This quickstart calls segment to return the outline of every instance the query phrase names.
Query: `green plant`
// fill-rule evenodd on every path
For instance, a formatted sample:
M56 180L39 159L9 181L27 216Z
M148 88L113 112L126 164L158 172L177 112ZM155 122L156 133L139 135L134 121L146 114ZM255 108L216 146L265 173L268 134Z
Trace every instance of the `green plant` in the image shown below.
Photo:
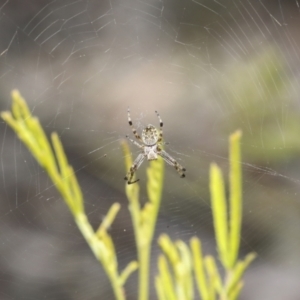
M17 134L21 141L25 144L41 166L45 169L70 210L79 229L98 261L100 261L111 283L116 299L121 300L125 299L125 295L123 287L128 277L138 266L136 261L130 262L124 270L119 275L117 258L114 246L110 235L107 230L113 222L121 206L117 203L113 204L96 232L94 231L87 218L84 208L82 193L77 181L73 168L69 165L59 138L55 132L51 136L52 146L49 142L37 118L32 116L25 101L16 89L12 93L12 112L2 112L1 116L11 127Z
M223 177L220 169L215 163L211 164L210 173L210 187L213 218L218 252L220 261L225 271L224 279L222 279L217 267L215 258L211 256L203 256L201 246L201 241L195 237L190 240L190 247L180 240L173 243L167 235L162 235L158 240L163 252L159 259L159 274L156 278L156 289L160 300L167 299L194 299L192 281L193 273L201 299L206 300L212 300L216 299L225 300L234 300L238 298L243 285L242 277L245 271L251 262L255 257L255 253L248 254L244 260L238 260L242 214L242 186L241 165L240 144L241 132L238 131L230 136L229 152L230 172L229 179L230 187L229 210L227 207Z
M150 162L147 171L147 191L149 200L142 209L139 199L139 184L127 185L125 189L129 202L129 208L133 224L138 256L138 261L131 261L119 275L117 257L111 237L107 231L114 220L120 208L118 203L113 204L98 229L94 231L85 213L82 193L77 181L73 168L69 165L59 138L55 132L51 136L52 145L48 140L37 118L32 116L24 100L16 89L12 94L12 112L2 112L1 116L11 127L31 152L38 162L46 171L63 198L70 210L78 227L97 259L102 265L111 283L116 299L121 300L125 299L123 287L127 279L133 271L139 268L139 300L147 300L149 291L149 272L151 247L162 195L164 167L164 163L162 159ZM216 164L211 164L210 175L210 187L214 225L220 261L225 270L225 276L223 281L219 273L215 259L211 256L203 256L199 238L192 238L189 246L181 241L172 242L168 235L161 235L158 242L163 252L160 256L158 262L159 273L156 277L155 284L158 298L162 300L167 299L189 300L194 298L193 279L195 279L201 299L206 300L232 300L237 299L243 285L242 278L244 272L255 256L252 252L242 261L237 260L239 248L242 213L242 186L240 148L239 144L241 133L236 131L230 138L230 185L229 216L224 189L224 183L221 171ZM127 144L123 141L123 147L127 170L133 162Z
M139 185L137 184L126 185L125 189L129 202L129 209L133 224L137 248L139 267L139 300L148 300L148 291L150 258L152 241L161 200L163 184L164 162L160 157L158 160L150 162L147 171L148 182L147 183L147 191L149 200L142 209L139 200ZM123 142L123 149L125 156L125 161L126 169L128 170L132 164L132 158L127 143Z

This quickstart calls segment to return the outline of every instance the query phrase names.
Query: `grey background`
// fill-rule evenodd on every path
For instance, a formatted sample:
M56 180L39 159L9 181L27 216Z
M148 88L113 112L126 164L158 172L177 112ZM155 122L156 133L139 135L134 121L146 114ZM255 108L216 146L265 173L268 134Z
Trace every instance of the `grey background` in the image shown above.
M84 193L86 208L91 222L96 229L112 203L120 201L122 208L111 230L116 247L121 268L136 257L134 242L124 189L125 160L119 143L131 131L127 124L127 107L131 108L132 118L139 131L148 123L157 124L155 110L159 111L165 124L164 133L167 151L187 168L187 179L180 179L172 168L166 167L163 201L158 221L156 237L163 232L186 241L195 235L201 238L206 254L215 254L215 249L208 186L208 169L212 161L218 162L226 174L228 165L227 136L238 128L243 130L244 213L241 252L241 257L253 250L259 255L245 276L245 286L240 299L273 299L295 300L300 298L299 278L300 274L299 140L299 5L297 1L216 1L208 0L186 1L87 1L23 1L9 0L0 2L0 109L10 109L10 91L17 87L27 100L33 113L39 117L47 133L55 131L60 135L71 163L75 169ZM0 122L1 148L0 195L0 299L112 299L111 287L101 267L96 262L77 229L68 210L47 176L7 126ZM136 273L125 286L128 299L136 299ZM146 201L145 184L145 162L139 171L142 201ZM159 249L154 245L152 259L152 277L157 273L156 266ZM139 150L130 144L133 156L137 156ZM154 286L150 299L155 299Z

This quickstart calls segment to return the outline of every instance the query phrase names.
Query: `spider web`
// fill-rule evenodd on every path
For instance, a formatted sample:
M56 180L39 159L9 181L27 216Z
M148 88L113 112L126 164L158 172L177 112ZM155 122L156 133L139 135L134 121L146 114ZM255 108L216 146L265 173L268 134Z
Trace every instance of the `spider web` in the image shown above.
M119 142L128 134L133 138L127 122L127 107L131 108L131 117L139 133L148 123L159 125L154 111L158 110L164 122L164 135L167 151L187 169L186 178L182 179L170 166L166 166L163 202L157 226L157 236L164 231L174 239L179 238L187 241L195 235L201 238L206 253L215 254L215 249L208 188L208 172L211 161L217 162L226 174L228 167L227 139L230 133L239 128L243 130L244 215L241 255L254 251L259 255L245 276L245 286L240 299L298 299L300 292L298 281L300 275L299 152L299 47L300 5L298 1L236 0L137 1L81 0L25 1L5 0L0 3L0 70L1 110L10 109L10 91L17 87L29 103L32 113L38 116L48 134L56 130L62 140L70 162L74 167L84 194L86 210L95 229L113 202L119 202L123 206L111 230L121 268L136 257L133 235L124 189L124 158ZM47 176L8 127L1 121L0 240L0 299L113 299L112 291L105 275L82 238L68 210ZM146 201L145 161L137 173L140 180L142 201ZM136 299L136 273L126 285L127 299ZM152 257L152 278L156 273L156 261L159 250L155 245ZM140 153L136 146L130 145L134 158ZM150 299L155 299L153 285Z

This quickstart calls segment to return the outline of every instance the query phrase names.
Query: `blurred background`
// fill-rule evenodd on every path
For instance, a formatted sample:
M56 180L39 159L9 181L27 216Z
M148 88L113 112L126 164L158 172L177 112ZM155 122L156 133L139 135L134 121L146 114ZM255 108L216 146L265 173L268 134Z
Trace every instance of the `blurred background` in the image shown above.
M70 161L74 167L84 194L87 213L95 229L113 202L119 202L123 206L111 230L121 268L136 257L136 252L124 188L125 165L120 143L127 134L132 135L127 120L127 108L130 107L132 119L139 132L149 123L159 125L154 111L158 109L164 122L164 135L167 151L187 168L186 179L181 179L173 168L166 166L163 200L158 222L156 237L163 232L186 241L196 235L202 240L205 254L216 254L212 223L208 184L208 170L211 162L217 162L227 175L228 167L228 135L237 129L242 129L244 208L241 257L253 250L259 255L245 275L245 285L240 299L300 300L300 203L300 104L299 100L300 52L300 3L296 0L218 0L101 0L0 0L0 111L9 110L11 104L10 91L18 88L27 101L33 114L38 116L47 133L58 132ZM80 299L113 299L110 285L102 268L96 261L80 234L66 206L46 175L8 126L0 120L0 283L0 299L53 299L57 300ZM145 163L138 171L142 201L147 201L146 190ZM127 299L136 299L136 273L126 285ZM157 272L156 266L159 250L155 243L152 255L152 278ZM140 149L130 144L134 158L138 155ZM153 284L151 299L156 299Z

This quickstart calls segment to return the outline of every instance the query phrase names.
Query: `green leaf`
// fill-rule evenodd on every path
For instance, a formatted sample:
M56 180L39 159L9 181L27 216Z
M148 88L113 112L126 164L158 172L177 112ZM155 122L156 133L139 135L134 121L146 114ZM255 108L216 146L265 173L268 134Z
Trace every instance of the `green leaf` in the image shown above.
M114 203L110 208L108 212L102 221L102 222L97 231L96 230L96 235L101 238L102 234L108 230L109 230L116 217L116 216L119 211L121 207L119 203Z
M165 297L165 299L172 300L177 300L176 293L174 285L168 265L166 257L164 255L160 255L158 261L159 278L160 284L163 288Z
M213 256L208 255L208 256L205 257L204 262L206 270L210 279L211 285L212 285L214 290L218 292L220 294L222 294L222 281L216 265L215 260Z
M132 273L138 269L138 262L136 261L131 261L125 268L122 272L120 276L120 284L123 286L126 282L128 278Z
M242 212L242 180L240 144L240 140L242 135L241 131L237 131L230 136L229 156L230 164L230 225L229 244L230 254L229 265L231 268L235 265L238 255L240 243Z
M190 251L188 247L184 242L180 240L176 242L177 249L179 250L180 256L180 262L177 266L177 271L178 275L177 276L178 286L180 286L182 291L183 298L181 299L188 299L192 300L194 297L194 293L193 280L192 271L193 267L192 263L192 259Z
M154 160L149 162L149 166L147 169L147 174L148 180L147 185L147 189L149 200L152 203L156 203L157 205L157 209L159 209L162 193L163 186L164 168L164 163L163 159L160 157L156 160Z
M224 182L221 170L217 165L213 163L210 168L210 190L212 206L214 227L220 260L226 268L229 267L228 241L228 237L227 206L226 202L225 193Z
M228 281L227 287L226 289L230 299L235 297L236 291L237 287L239 284L245 271L253 260L255 259L256 255L255 253L249 253L244 260L245 261L239 261L234 268L231 274L229 282Z
M210 289L209 284L207 280L206 275L204 268L204 260L202 252L201 242L198 238L194 237L190 240L190 245L192 253L194 268L195 277L198 289L199 292L202 300L210 300Z
M169 260L172 266L175 266L180 260L179 254L176 248L176 247L171 240L168 235L164 234L163 234L159 237L158 242L158 243L162 250L165 254Z

